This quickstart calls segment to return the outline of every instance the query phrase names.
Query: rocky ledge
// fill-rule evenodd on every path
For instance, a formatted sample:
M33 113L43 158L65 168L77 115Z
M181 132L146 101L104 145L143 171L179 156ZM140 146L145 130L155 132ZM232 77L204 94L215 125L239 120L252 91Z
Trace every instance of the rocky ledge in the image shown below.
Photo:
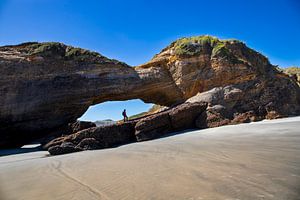
M117 124L99 127L94 127L86 129L70 135L57 138L53 140L44 146L44 149L47 149L51 155L56 155L86 150L101 149L138 141L142 141L154 139L175 131L184 130L190 128L196 128L197 125L204 126L205 124L195 124L199 117L202 119L203 113L206 110L207 104L202 102L198 102L192 103L187 102L159 113L143 117L139 119ZM205 122L205 119L200 121Z
M89 106L107 101L119 100L138 99L160 105L172 107L185 102L206 102L208 106L206 111L197 122L206 127L213 127L227 124L298 115L300 114L300 90L295 78L289 76L279 70L269 62L267 58L237 40L222 40L209 36L197 36L199 37L184 38L177 40L165 48L150 61L137 67L131 67L121 62L109 59L97 53L69 46L59 43L26 43L18 45L0 47L0 138L0 148L16 147L45 136L61 134L65 130L69 123L73 123L87 110ZM134 129L136 134L135 139L144 134L139 129L151 123L143 120L136 123ZM164 114L157 114L162 118L158 122L165 122Z

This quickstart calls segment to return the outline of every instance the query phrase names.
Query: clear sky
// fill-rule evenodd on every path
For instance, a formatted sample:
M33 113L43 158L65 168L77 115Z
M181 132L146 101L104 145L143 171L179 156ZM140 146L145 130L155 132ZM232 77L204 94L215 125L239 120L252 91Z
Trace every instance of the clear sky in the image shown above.
M208 34L223 38L235 38L243 41L249 46L266 55L272 63L283 67L294 65L300 66L300 0L294 0L199 0L187 0L183 1L169 0L129 0L125 1L117 0L0 0L0 45L15 44L28 41L56 41L96 51L110 58L114 58L125 62L130 65L138 65L150 60L152 56L175 39L186 36ZM126 107L129 116L147 110L151 105L145 104L138 99L124 102L109 102L92 107L81 119L91 120L111 118L112 119L120 119L122 109Z

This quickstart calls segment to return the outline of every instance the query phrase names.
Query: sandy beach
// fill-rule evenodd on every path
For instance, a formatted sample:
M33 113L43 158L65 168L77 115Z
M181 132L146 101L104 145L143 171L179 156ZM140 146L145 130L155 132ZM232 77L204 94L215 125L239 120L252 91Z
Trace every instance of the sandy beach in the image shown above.
M0 157L0 200L58 200L67 199L80 200L85 199L89 200L110 199L188 199L192 200L208 199L241 200L266 199L291 200L300 199L300 117L289 118L201 130L189 131L151 141L130 144L111 149L88 151L58 156L48 156L48 152L40 151L4 156Z

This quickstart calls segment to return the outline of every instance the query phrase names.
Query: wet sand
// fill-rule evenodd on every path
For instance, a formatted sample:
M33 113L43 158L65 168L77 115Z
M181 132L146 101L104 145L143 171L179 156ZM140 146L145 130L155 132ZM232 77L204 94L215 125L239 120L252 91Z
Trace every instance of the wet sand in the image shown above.
M71 199L75 200L112 199L126 199L130 200L137 199L188 199L192 200L207 199L237 200L272 199L280 200L291 199L300 199L300 117L290 118L215 128L211 129L192 131L187 131L183 133L151 141L126 145L111 149L82 152L58 156L49 157L47 151L40 151L28 153L4 156L0 157L0 200L54 200Z

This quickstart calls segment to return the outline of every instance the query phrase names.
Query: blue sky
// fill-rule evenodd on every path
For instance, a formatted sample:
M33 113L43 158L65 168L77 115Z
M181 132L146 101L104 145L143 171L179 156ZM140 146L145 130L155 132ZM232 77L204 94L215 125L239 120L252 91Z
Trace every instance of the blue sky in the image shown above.
M110 58L114 58L125 62L131 65L138 65L150 60L152 56L175 39L185 36L208 34L223 38L235 38L243 41L249 46L266 55L272 63L282 66L300 65L300 0L228 0L224 1L218 0L211 1L191 0L180 1L172 0L138 0L129 0L125 1L117 0L80 0L0 0L0 45L15 44L27 41L56 41L96 51ZM105 118L120 119L122 108L127 108L129 116L146 110L152 105L145 104L138 100L132 100L124 102L109 102L92 107L82 118L86 120L107 119Z

